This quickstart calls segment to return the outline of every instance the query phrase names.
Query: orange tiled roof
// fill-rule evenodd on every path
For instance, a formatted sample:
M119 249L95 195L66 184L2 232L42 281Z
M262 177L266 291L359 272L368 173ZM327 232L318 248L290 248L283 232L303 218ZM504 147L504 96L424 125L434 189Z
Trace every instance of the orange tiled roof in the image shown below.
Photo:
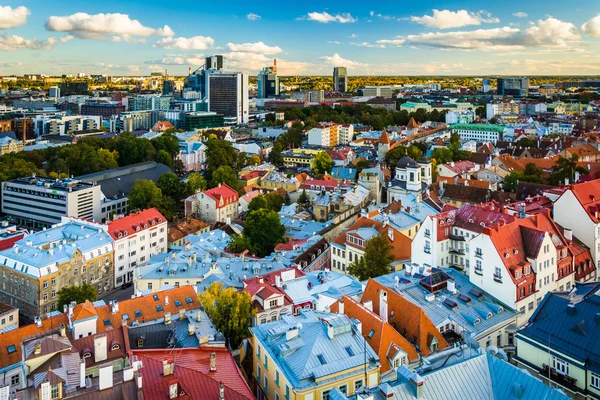
M168 242L174 242L208 227L211 225L203 221L189 217L188 216L185 220L170 224L168 232Z
M95 308L90 301L83 303L77 304L73 311L73 320L79 320L89 318L97 316L97 313Z
M393 368L388 359L388 353L392 345L396 345L408 354L408 360L411 363L417 360L419 356L414 346L385 320L378 315L347 295L344 295L340 300L331 305L330 310L335 313L339 313L340 306L339 302L343 302L343 313L351 318L358 319L362 325L362 333L369 344L377 353L381 362L381 374ZM372 330L374 335L369 335Z
M390 139L386 131L384 130L381 135L378 143L383 144L391 144Z
M571 191L577 199L590 218L595 223L600 222L600 217L597 213L600 209L600 179L587 182L571 185Z
M447 184L455 184L455 183L461 186L466 186L477 187L490 190L491 186L490 182L477 180L460 178L450 177L446 177L438 176L438 183L442 181Z
M374 312L379 315L380 309L379 299L379 294L381 290L387 291L388 313L390 314L389 321L398 331L403 332L403 336L420 348L423 356L427 356L431 354L429 347L434 337L437 341L439 350L449 347L447 342L424 311L417 305L408 300L393 290L379 283L372 279L369 279L362 297L362 302L368 301L372 301Z
M525 169L525 165L527 165L522 162L524 160L522 159L518 161L515 158L508 154L503 154L498 156L498 158L509 172L516 171L522 171Z

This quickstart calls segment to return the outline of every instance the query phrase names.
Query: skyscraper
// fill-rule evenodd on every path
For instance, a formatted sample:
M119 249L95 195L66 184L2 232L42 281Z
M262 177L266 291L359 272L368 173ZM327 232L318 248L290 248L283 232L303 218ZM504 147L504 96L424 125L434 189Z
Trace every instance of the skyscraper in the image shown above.
M279 95L279 81L277 71L276 59L274 59L273 66L266 67L261 71L259 73L257 78L258 94L258 98L267 98Z
M529 93L529 78L525 77L518 78L497 78L497 95L506 95L516 97L527 97Z
M336 91L343 92L347 92L348 85L347 76L347 67L335 67L333 73L333 82L334 80L333 89Z

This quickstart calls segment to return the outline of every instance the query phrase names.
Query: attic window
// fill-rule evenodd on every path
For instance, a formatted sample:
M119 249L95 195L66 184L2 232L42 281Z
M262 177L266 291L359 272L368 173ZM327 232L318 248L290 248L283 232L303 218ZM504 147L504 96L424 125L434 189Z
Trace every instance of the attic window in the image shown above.
M104 326L111 325L111 321L110 319L105 319L104 322L103 320Z
M192 303L192 301L193 301L191 297L189 297L185 299L188 304Z
M474 288L472 288L468 293L477 298L480 298L484 295L480 291Z
M7 348L7 353L10 354L16 352L16 346L14 345L9 345Z
M182 301L177 300L174 302L175 306L179 307L179 305L180 307L182 303L180 302Z
M375 333L375 331L373 330L371 330L368 335L368 336L369 339L373 338L373 337Z
M443 303L448 307L452 309L453 309L457 307L457 303L452 300L448 298L446 298Z
M156 302L157 301L159 300L159 296L155 294L154 296L153 294L153 298Z
M471 302L471 298L470 297L466 295L461 293L462 294L459 294L458 298L466 304Z
M349 356L351 357L355 355L351 347L349 346L345 348L346 351Z
M84 359L92 357L91 356L91 352L87 351L88 352L83 353L83 357Z
M157 305L156 307L156 311L159 311L157 312L163 311L163 309L162 305Z
M111 347L111 351L119 350L120 349L120 345L117 343L113 344Z
M135 316L137 317L141 317L142 315L142 311L138 310L139 311L135 311Z
M317 358L321 364L321 365L325 365L327 363L325 359L323 354L319 354L318 356L317 354Z

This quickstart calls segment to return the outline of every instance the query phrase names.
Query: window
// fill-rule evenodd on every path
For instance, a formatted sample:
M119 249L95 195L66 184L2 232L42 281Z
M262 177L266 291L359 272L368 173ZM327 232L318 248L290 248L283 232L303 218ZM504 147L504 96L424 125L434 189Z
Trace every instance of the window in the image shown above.
M261 371L260 366L257 365L257 381L261 382L260 381L261 375Z
M322 400L329 400L330 398L330 391L332 390L328 390L323 392L322 393Z
M354 384L354 388L355 392L360 388L363 386L363 381L361 380L356 380Z
M11 378L11 386L14 386L19 385L20 381L20 375L13 375Z
M502 280L502 277L501 268L497 267L495 267L494 274L494 279L500 281Z
M7 353L10 354L16 352L16 346L14 345L9 345L7 348Z
M553 368L560 374L564 375L568 375L569 371L569 364L565 361L559 358L555 357L553 357Z
M83 353L83 357L84 359L92 357L91 356L91 352L88 351Z
M266 353L265 352L264 359L264 366L265 370L269 371L268 370L268 357Z
M276 371L275 374L275 383L279 388L280 384L280 376L279 371Z
M275 400L280 400L280 397L278 393L276 391L275 393Z
M269 303L270 307L273 308L271 307L276 307L278 303L278 301L276 298L275 300L271 300Z
M591 372L591 379L590 386L594 387L592 388L600 389L600 375L593 372Z
M347 385L343 385L339 387L338 390L345 395L347 394L348 387Z
M476 273L480 275L482 274L482 264L481 260L476 260L476 264L474 268Z
M48 282L47 280L43 282L43 286L44 290L46 288L48 288Z
M534 309L534 302L530 302L528 305L528 310L531 311Z
M143 348L144 344L144 340L143 338L139 338L137 341L138 348Z
M265 373L264 378L264 389L265 393L268 393L268 377Z
M354 356L355 354L350 346L346 347L345 349L347 353L350 357Z
M51 387L51 398L54 399L59 399L60 397L60 388L59 384L53 384Z
M318 356L317 354L317 358L321 364L322 365L326 364L326 361L323 354L319 354Z
M287 384L285 387L285 399L288 400L289 400L290 396L290 388Z
M150 283L152 282L148 283L148 290L152 290L152 283Z

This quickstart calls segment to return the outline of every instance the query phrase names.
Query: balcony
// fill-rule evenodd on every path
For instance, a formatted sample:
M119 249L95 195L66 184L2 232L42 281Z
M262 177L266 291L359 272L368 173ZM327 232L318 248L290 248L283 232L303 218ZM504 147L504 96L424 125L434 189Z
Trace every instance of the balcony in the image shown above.
M431 248L429 248L425 247L423 251L427 254L431 254Z
M426 238L430 238L431 236L431 232L427 230L426 230L424 234L424 235Z
M450 266L452 268L462 272L465 268L465 265L463 264L451 263Z
M455 254L464 255L465 253L465 249L463 248L459 248L451 247L449 250L449 251L451 254Z
M460 235L453 234L449 234L449 239L456 241L465 241L465 240L464 236Z
M483 257L483 253L480 251L476 252L478 251L475 252L475 257L482 259Z
M503 275L499 274L494 273L494 277L493 275L494 281L501 283L502 281L502 276Z
M542 368L538 374L543 377L552 381L572 391L576 392L581 390L576 386L577 379L571 377L560 373L555 369L545 364L543 364Z
M482 275L483 275L482 270L482 268L475 267L474 270L475 274Z

